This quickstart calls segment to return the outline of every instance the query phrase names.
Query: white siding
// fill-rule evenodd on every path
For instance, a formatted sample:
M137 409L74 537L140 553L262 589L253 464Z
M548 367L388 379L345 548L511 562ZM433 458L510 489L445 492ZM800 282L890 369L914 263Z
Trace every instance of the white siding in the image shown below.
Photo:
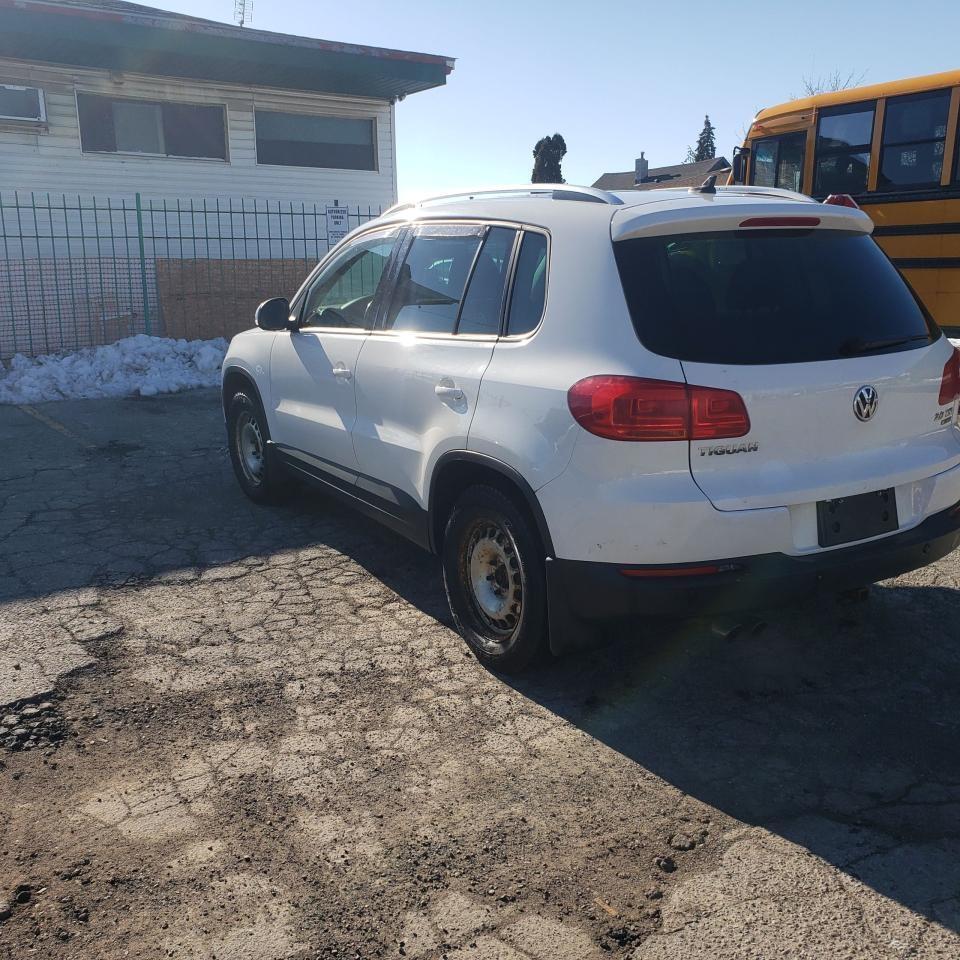
M48 67L0 58L0 82L42 86L46 97L48 128L45 132L18 132L8 124L0 125L0 189L7 191L74 193L131 197L138 191L145 198L242 198L387 207L395 201L394 108L389 102L256 87L246 87L73 68ZM226 105L228 136L228 161L126 156L81 152L75 91L124 97ZM253 108L376 119L378 171L361 171L257 165L256 160Z

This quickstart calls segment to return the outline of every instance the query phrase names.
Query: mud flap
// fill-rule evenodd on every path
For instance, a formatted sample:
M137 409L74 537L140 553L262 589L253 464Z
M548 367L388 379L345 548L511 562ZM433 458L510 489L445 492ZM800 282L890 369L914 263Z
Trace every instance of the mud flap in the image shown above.
M573 613L567 598L567 593L558 574L557 566L553 558L547 556L545 567L546 571L548 618L549 646L551 653L556 656L572 651L590 648L601 645L604 641L606 633L602 623L584 621Z

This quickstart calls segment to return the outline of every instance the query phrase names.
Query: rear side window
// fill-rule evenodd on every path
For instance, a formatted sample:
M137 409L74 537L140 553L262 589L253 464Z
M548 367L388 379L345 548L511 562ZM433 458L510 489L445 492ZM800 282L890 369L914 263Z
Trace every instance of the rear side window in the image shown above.
M820 230L732 231L630 239L614 243L617 264L630 312L640 340L652 352L692 362L732 364L772 364L821 361L907 349L931 342L940 335L915 296L870 236L858 233Z
M516 235L516 230L503 227L492 227L488 232L475 264L456 330L459 335L498 335L500 331L500 320L507 272Z
M532 332L538 325L543 312L545 301L547 265L547 238L542 234L528 231L523 234L512 291L507 331L509 336L520 336Z
M448 334L454 333L465 287L483 238L483 228L468 226L420 228L413 238L397 278L395 292L384 323L386 329Z

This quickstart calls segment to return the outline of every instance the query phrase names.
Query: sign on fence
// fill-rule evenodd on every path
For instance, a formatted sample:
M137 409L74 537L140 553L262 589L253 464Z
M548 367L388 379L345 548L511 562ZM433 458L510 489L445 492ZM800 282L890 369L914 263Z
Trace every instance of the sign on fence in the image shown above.
M332 247L346 236L349 231L349 211L347 207L335 206L326 206L328 248Z

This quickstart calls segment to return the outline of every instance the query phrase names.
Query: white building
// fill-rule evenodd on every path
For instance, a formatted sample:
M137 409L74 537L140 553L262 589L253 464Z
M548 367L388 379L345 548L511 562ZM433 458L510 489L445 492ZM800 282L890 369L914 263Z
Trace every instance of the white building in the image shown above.
M395 103L407 95L444 84L454 62L446 57L332 42L236 27L115 0L0 0L0 189L168 197L240 197L285 200L323 199L342 203L387 206L396 200Z
M188 337L228 335L249 325L255 305L267 296L292 292L308 271L343 234L396 201L395 103L411 94L444 85L454 63L447 57L283 35L218 23L115 0L0 0L0 358L72 349L139 332Z

